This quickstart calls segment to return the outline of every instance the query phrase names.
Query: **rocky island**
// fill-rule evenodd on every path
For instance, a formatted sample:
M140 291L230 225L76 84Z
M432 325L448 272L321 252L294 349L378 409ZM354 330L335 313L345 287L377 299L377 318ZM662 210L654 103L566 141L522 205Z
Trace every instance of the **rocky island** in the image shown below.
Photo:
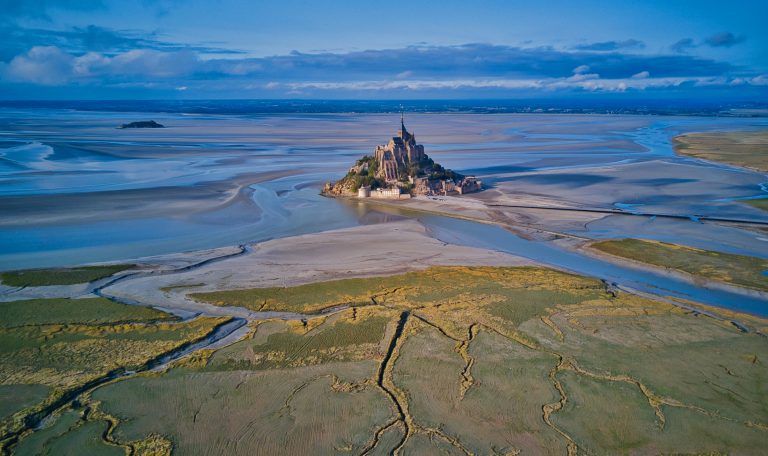
M147 121L136 121L128 123L123 124L117 128L121 129L144 128L165 128L165 126L153 120Z
M424 146L416 142L415 134L407 131L401 114L401 127L397 136L392 137L388 143L375 148L373 156L366 155L357 161L344 178L334 183L326 183L322 193L329 196L356 196L362 198L369 197L391 199L409 198L416 195L436 195L463 194L478 191L482 188L482 183L473 176L465 176L449 169L444 168L429 157L424 151Z

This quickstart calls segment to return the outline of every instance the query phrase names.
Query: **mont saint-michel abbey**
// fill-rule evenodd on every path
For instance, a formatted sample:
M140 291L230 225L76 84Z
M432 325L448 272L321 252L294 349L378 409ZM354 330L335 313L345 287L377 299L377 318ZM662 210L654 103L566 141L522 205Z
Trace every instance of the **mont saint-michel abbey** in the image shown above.
M416 143L415 135L406 130L402 113L399 134L391 138L387 144L375 146L373 157L367 155L356 161L344 178L334 183L328 182L322 191L324 195L354 196L365 198L406 199L412 196L425 195L423 196L461 194L478 191L482 188L482 183L473 176L463 176L436 163L425 153L424 146Z
M399 136L392 137L387 145L380 145L376 147L374 156L378 164L379 171L386 182L390 183L398 181L398 168L408 168L410 164L414 163L418 164L425 156L423 145L416 144L416 137L405 129L403 116L401 114L401 127L399 132Z

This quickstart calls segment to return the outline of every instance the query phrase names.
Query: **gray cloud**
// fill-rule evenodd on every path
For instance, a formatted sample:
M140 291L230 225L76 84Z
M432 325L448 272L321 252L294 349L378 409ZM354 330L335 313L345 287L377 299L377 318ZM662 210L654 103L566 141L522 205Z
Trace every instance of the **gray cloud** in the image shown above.
M678 41L670 46L670 49L675 52L682 53L694 48L697 47L692 38L683 38Z
M585 51L615 51L623 49L637 49L644 48L645 44L641 41L632 39L621 41L608 41L585 44L574 46L574 49Z
M745 41L746 37L742 35L741 36L737 36L730 32L721 32L706 38L704 41L707 45L714 47L731 47L737 44L739 44Z
M746 37L742 35L737 36L731 32L722 32L710 36L706 38L700 43L695 43L693 39L689 38L684 38L671 45L670 48L673 52L683 53L695 48L706 45L713 47L731 47L745 41Z
M182 44L166 40L158 34L128 30L118 30L92 25L84 27L74 27L64 30L54 30L34 28L27 28L10 25L0 26L0 60L8 60L36 46L54 46L71 53L99 52L112 55L137 49L148 49L168 52L179 51L193 51L203 54L241 54L241 51L219 47L212 44L201 43L195 44Z

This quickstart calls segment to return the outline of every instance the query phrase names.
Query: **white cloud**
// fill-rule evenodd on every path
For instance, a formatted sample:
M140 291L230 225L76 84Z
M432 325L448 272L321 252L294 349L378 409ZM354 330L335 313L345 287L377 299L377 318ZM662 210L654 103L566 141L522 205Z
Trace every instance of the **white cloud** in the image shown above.
M728 84L731 80L714 77L689 77L602 79L595 75L589 74L579 78L512 79L465 79L443 80L378 80L335 82L305 82L287 83L283 85L292 90L339 90L362 91L407 90L417 91L422 90L483 89L524 89L561 90L578 89L597 92L623 92L629 90L642 90L660 88L676 87L688 83L700 86ZM768 83L768 77L756 82Z
M105 73L116 75L138 75L152 77L166 78L189 74L194 71L198 61L197 55L190 51L166 52L151 50L132 50L105 60L102 68Z
M92 52L79 56L72 55L56 47L49 46L45 47L34 47L26 53L15 57L0 69L0 78L12 82L22 82L46 85L58 85L107 76L120 80L130 76L146 78L171 78L190 74L194 72L199 62L197 55L190 51L166 52L151 50L133 50L111 57Z
M590 69L591 68L587 65L582 64L572 70L575 75L579 74L582 74L587 73Z
M618 92L680 86L763 86L768 85L768 74L730 77L727 65L686 57L674 57L672 64L667 57L644 57L591 53L588 60L582 53L571 54L549 49L519 49L494 46L468 45L461 47L431 47L335 54L295 54L263 58L203 59L193 50L170 51L138 49L112 55L94 52L73 54L56 47L35 47L5 63L0 63L0 81L50 85L87 84L115 87L153 87L182 91L187 87L198 89L202 80L208 89L217 85L217 90L230 90L233 85L241 85L250 90L291 95L316 91L370 91L405 90L410 91L476 89L565 91L572 90ZM392 76L383 77L381 61L388 62ZM688 74L684 76L664 77L668 74ZM671 67L682 69L666 71Z
M578 82L597 79L601 77L596 73L589 73L590 69L589 65L581 65L573 69L573 76L568 77L567 80L571 82Z
M53 46L33 47L28 53L14 57L8 64L4 65L0 74L2 79L14 82L27 82L44 85L58 85L67 82L72 76L74 57Z
M591 80L598 79L600 78L599 74L593 73L578 73L566 79L569 81L573 82L577 82Z

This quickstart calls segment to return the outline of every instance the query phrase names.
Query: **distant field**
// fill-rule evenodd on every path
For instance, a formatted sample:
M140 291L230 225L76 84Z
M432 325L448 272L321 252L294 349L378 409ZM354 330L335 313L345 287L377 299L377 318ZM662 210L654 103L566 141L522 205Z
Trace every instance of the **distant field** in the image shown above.
M742 200L740 201L744 203L752 206L762 210L768 211L768 198L766 199L758 199L746 200Z
M113 435L122 442L158 433L180 454L388 454L399 448L402 454L565 454L570 450L577 454L758 454L768 437L768 399L763 386L768 380L767 341L755 332L743 333L732 325L665 304L622 293L613 295L599 281L541 268L442 267L390 277L336 281L284 289L237 291L238 305L265 306L275 310L319 309L347 302L360 304L332 315L297 321L270 320L258 323L252 337L184 363L164 375L141 376L100 388L92 395L106 415L119 417ZM742 315L742 321L765 332L768 321Z
M755 169L764 172L768 172L768 130L759 131L718 133L692 133L674 137L674 148L680 154L708 160L722 162L738 166Z
M91 282L134 267L136 265L128 264L120 265L98 266L91 266L72 268L39 269L4 272L0 273L0 282L5 285L16 287L26 287L60 285L67 285Z
M747 256L704 250L681 245L648 240L633 239L601 241L591 244L591 248L614 255L661 267L668 268L715 280L756 289L768 290L768 276L764 274L768 269L768 260L756 257Z
M27 418L70 391L75 391L88 382L102 378L109 372L119 369L137 369L152 359L189 342L205 336L227 319L217 318L199 318L185 322L177 322L171 315L151 309L119 304L101 298L87 299L40 299L0 303L0 406L0 450L4 449L6 438L24 428ZM76 421L77 435L68 432L76 428L65 428L44 445L48 454L125 454L125 448L100 442L105 424L88 424L79 417ZM39 454L44 452L18 450L20 454Z
M160 311L146 307L122 305L100 297L98 298L76 299L57 298L24 300L5 302L0 302L0 313L2 317L0 321L0 328L9 328L17 326L52 324L96 324L122 322L137 322L159 320L171 320L175 317Z

